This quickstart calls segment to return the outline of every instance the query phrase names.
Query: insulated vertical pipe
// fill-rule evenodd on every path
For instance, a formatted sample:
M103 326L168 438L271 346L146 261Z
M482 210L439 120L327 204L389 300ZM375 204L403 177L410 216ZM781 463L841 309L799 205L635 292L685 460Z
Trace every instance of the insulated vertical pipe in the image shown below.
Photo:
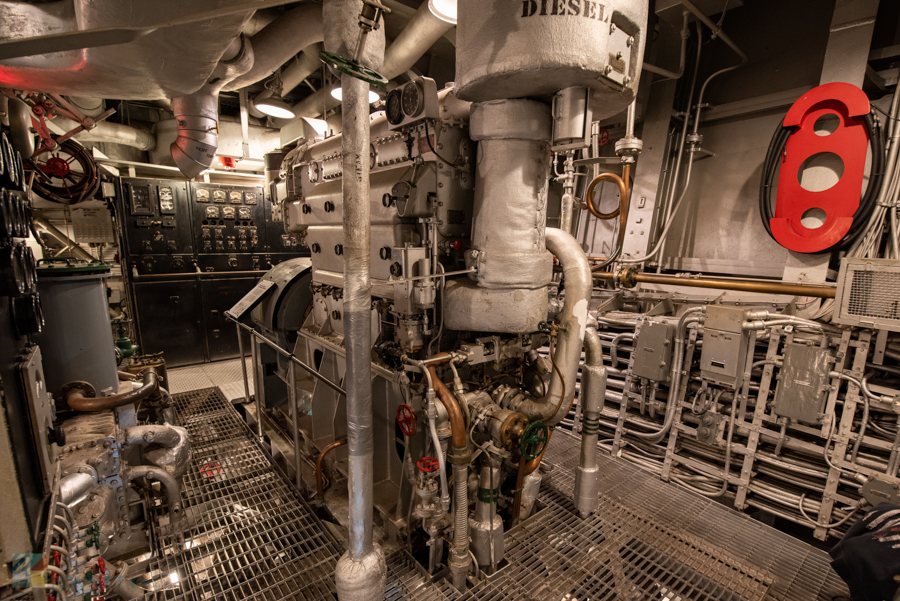
M368 94L369 84L344 74L341 81L343 102L341 151L344 175L342 179L344 287L343 314L345 330L348 458L349 528L348 551L342 555L335 568L335 584L340 601L380 601L384 596L387 569L383 549L373 541L373 459L374 449L370 354L371 349L370 220L370 128ZM354 56L359 33L358 16L363 7L362 0L331 0L323 4L325 31L325 50L345 56ZM384 44L384 26L368 34L362 64L376 71L381 70Z
M343 314L346 329L347 363L346 379L349 457L350 537L350 558L358 562L373 551L373 423L370 366L371 334L370 315L371 295L369 275L370 261L369 146L368 83L343 74L342 78L343 114L342 120L343 142L342 154L344 167L343 192L344 293Z
M582 411L582 438L580 462L576 470L574 489L574 501L579 514L582 518L586 518L596 509L598 498L598 483L599 467L597 463L599 420L604 404L606 392L607 372L603 364L603 355L599 337L595 329L587 329L584 341L586 356L585 364L582 369L584 384L581 395Z

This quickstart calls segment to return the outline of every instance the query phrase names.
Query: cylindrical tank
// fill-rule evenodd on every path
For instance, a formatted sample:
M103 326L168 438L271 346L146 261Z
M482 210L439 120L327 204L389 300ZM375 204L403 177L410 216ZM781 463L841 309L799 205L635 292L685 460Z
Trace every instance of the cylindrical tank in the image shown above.
M460 99L480 102L504 98L546 98L564 88L579 86L594 89L595 105L601 107L601 112L593 115L594 119L600 119L620 113L633 100L640 74L646 35L648 0L460 0L458 13L456 82Z
M87 381L95 387L98 396L118 391L117 368L104 279L110 275L109 264L71 264L54 264L38 267L38 288L41 298L45 322L43 332L35 338L42 351L44 371L49 392L54 395L64 384L76 380Z

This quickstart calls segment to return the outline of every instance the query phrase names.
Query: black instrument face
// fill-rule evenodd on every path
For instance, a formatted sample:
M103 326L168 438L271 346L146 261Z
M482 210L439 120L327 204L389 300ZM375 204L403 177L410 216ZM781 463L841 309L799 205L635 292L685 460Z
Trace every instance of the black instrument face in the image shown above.
M420 113L424 99L419 86L414 83L412 83L403 87L402 98L402 107L405 114L410 117L415 117Z
M404 117L402 103L402 91L399 89L394 89L388 95L386 101L386 116L389 123L393 125L401 123Z

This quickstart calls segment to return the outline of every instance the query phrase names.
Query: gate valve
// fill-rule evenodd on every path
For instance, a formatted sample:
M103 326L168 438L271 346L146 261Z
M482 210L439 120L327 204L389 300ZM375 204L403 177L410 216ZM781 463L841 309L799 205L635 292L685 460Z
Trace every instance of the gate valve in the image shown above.
M538 421L530 424L523 433L520 440L520 451L523 458L530 461L537 458L543 453L549 439L549 429L547 425L542 422Z
M412 437L416 431L416 417L411 407L405 403L398 406L396 418L398 425L405 436Z
M417 465L418 469L424 473L432 473L439 469L439 462L437 458L431 457L422 457L417 461Z

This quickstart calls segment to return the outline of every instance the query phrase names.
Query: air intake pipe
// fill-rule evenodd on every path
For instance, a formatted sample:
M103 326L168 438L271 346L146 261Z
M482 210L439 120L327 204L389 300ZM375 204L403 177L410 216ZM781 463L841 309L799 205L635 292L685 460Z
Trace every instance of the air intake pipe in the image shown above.
M178 136L169 148L175 163L185 176L191 180L210 167L218 147L218 94L227 83L248 71L254 63L254 54L248 39L243 34L228 48L204 86L192 94L178 97L172 99L172 108L177 124Z

